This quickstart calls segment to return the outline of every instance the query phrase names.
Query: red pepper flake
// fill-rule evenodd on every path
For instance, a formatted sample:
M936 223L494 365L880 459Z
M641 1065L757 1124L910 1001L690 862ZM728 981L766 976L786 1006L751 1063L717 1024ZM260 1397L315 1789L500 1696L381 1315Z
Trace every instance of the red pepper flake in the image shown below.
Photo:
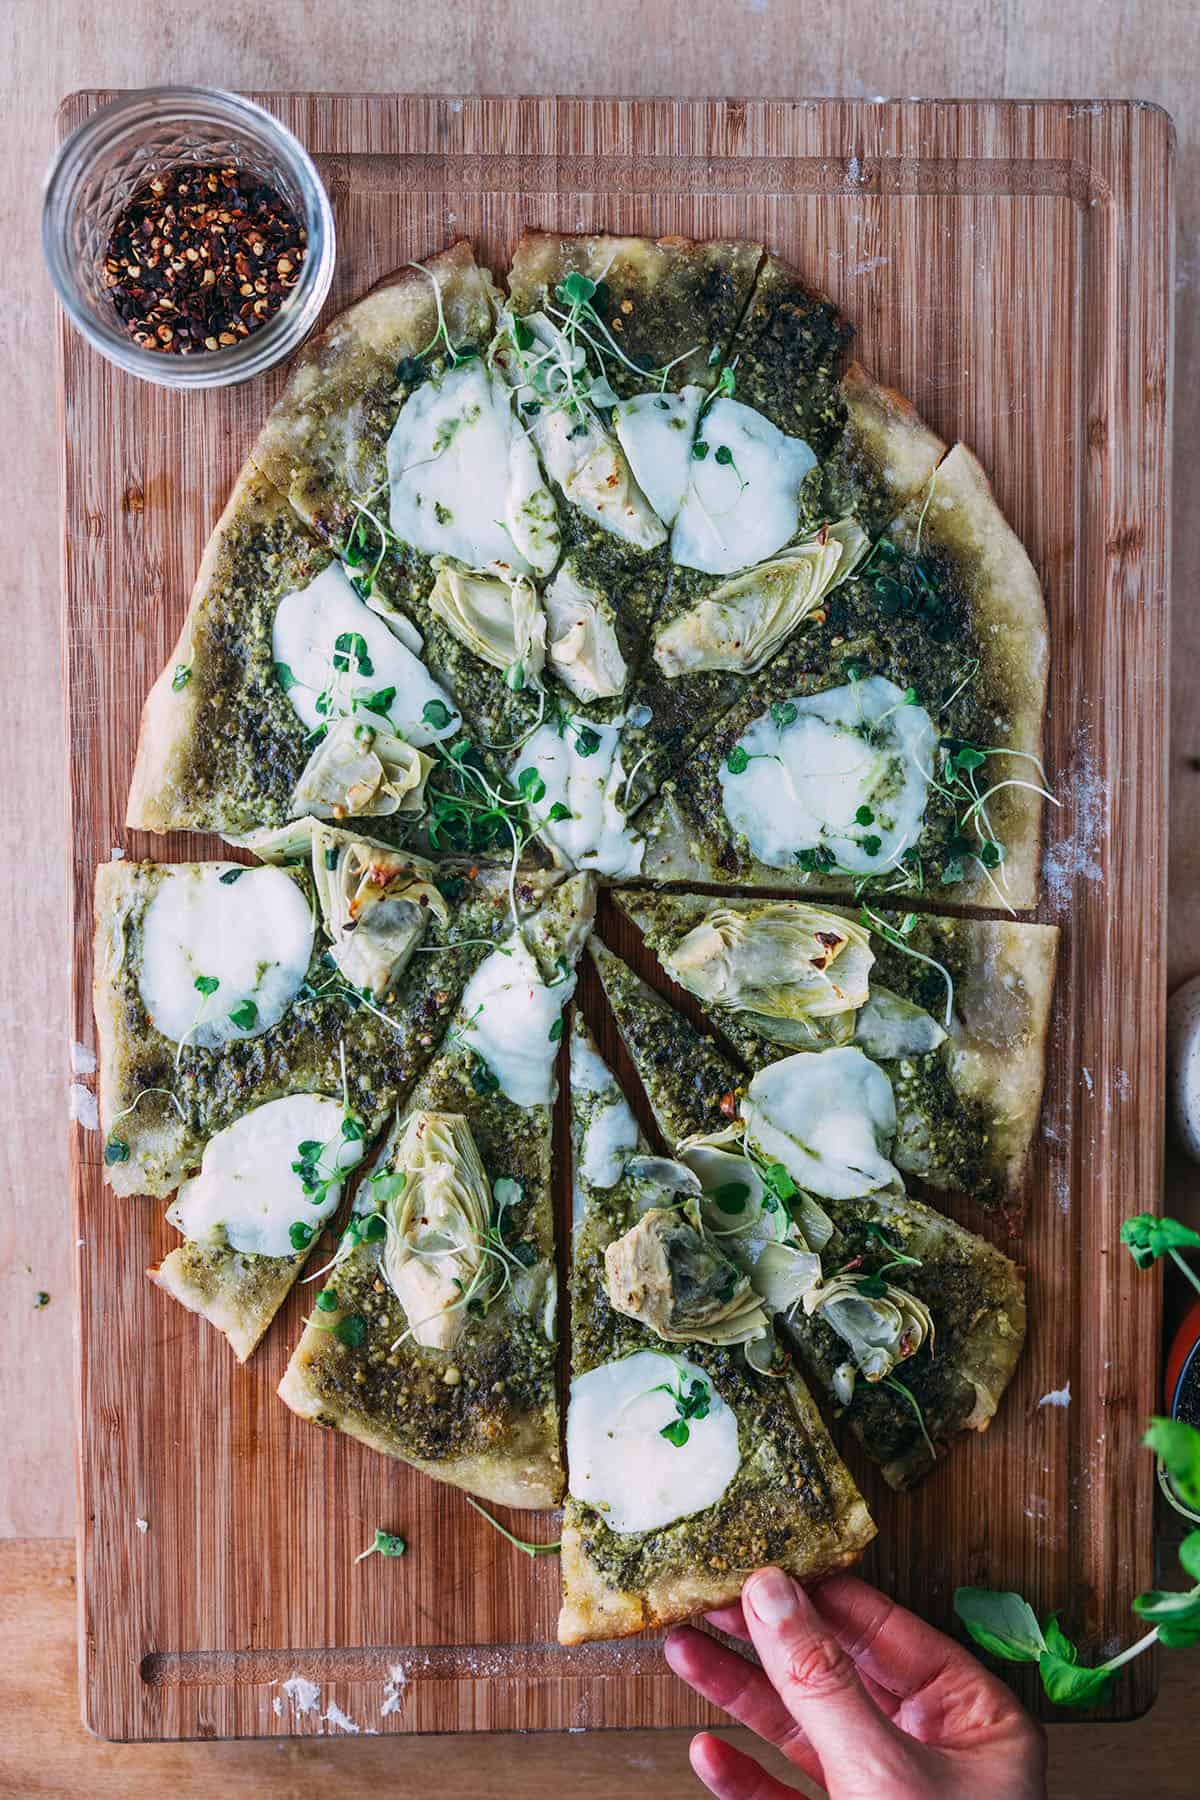
M184 355L233 346L264 325L287 299L299 280L307 251L306 232L298 217L277 191L250 173L230 167L182 165L149 182L133 196L111 231L101 276L128 334L141 348Z

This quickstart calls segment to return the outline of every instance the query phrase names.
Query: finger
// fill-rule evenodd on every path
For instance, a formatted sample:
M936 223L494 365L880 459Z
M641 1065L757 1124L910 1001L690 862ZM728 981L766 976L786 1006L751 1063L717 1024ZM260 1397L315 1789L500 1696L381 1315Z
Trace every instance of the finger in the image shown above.
M753 1642L765 1672L819 1758L831 1766L846 1755L847 1745L854 1745L857 1773L862 1779L873 1778L880 1792L889 1792L883 1781L912 1762L908 1743L880 1713L860 1682L855 1666L802 1588L777 1568L765 1568L750 1577L743 1590L743 1606Z
M858 1579L840 1576L822 1582L811 1595L819 1614L861 1675L903 1702L903 1727L925 1741L952 1732L958 1736L996 1727L1005 1718L1025 1719L1009 1688L985 1671L968 1650Z
M740 1600L730 1605L716 1609L705 1614L706 1620L717 1629L731 1636L748 1641L750 1636Z
M818 1781L821 1777L820 1763L808 1741L763 1672L734 1651L690 1626L674 1629L666 1640L665 1653L669 1668L698 1693L783 1752L788 1759Z
M797 1790L780 1783L751 1758L733 1746L708 1733L701 1733L692 1739L689 1752L692 1767L699 1778L719 1800L795 1800Z

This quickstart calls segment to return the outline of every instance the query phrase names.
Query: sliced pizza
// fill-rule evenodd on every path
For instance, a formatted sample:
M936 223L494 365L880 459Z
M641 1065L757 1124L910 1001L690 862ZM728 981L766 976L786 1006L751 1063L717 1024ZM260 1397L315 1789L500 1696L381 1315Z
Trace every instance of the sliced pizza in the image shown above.
M510 893L503 873L433 866L326 825L303 821L278 848L291 859L281 865L108 863L97 875L94 1001L99 1040L101 1113L107 1179L118 1193L162 1195L179 1188L168 1215L185 1240L152 1273L161 1286L223 1330L242 1359L253 1349L339 1201L343 1180L436 1049L462 988L509 917ZM517 900L532 908L543 898L553 878L524 876Z
M899 1109L886 1068L853 1044L794 1053L767 1063L751 1078L610 952L592 948L621 1035L669 1148L696 1176L700 1209L710 1229L746 1273L821 1391L840 1411L892 1486L906 1486L933 1468L939 1446L962 1429L986 1429L1015 1366L1024 1339L1024 1291L1020 1270L988 1243L906 1194L895 1156Z
M1040 755L1047 666L1046 611L1029 558L999 512L978 462L958 444L880 538L867 545L849 574L824 589L804 625L763 666L748 670L740 694L637 820L648 839L643 871L656 879L740 883L769 888L942 894L954 901L1028 907L1036 901L1041 809L1048 792ZM778 597L779 572L765 565L730 585L722 605L677 622L675 645L685 663L694 653L727 667Z
M895 1099L896 1128L890 1156L904 1177L937 1191L957 1192L985 1204L1017 1198L1040 1108L1057 942L1057 928L1034 924L818 905L795 900L732 898L626 890L615 894L617 906L636 923L668 975L697 999L751 1073L795 1052L855 1045L886 1071Z
M563 1007L575 986L574 964L591 919L593 896L588 877L573 877L554 890L541 910L499 942L467 982L442 1048L402 1107L368 1178L357 1189L352 1217L278 1391L294 1412L495 1502L526 1507L551 1507L561 1498L562 1476L555 1388L555 1273L551 1160L552 1116Z
M703 1223L697 1180L685 1166L650 1154L621 1090L577 1015L571 1043L571 1128L575 1205L571 1282L572 1378L566 1428L569 1480L562 1531L563 1602L557 1634L564 1644L614 1637L668 1624L735 1600L749 1571L768 1562L802 1579L812 1579L854 1561L875 1533L865 1504L836 1452L808 1391L787 1358L777 1354L769 1315L747 1276Z

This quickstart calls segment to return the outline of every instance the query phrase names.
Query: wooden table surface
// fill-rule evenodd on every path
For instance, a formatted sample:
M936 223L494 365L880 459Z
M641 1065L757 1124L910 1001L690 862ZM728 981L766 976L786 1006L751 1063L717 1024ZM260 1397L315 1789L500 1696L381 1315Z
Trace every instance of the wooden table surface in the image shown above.
M552 92L707 95L1135 96L1168 108L1179 132L1174 653L1170 971L1172 984L1200 969L1200 609L1193 600L1200 550L1193 472L1200 457L1200 148L1195 99L1200 13L1192 0L1147 0L1138 8L1075 0L911 0L903 15L872 0L605 0L586 15L554 0L475 0L409 11L392 0L191 0L169 8L147 0L0 0L0 366L5 370L0 440L0 663L8 728L4 759L11 853L0 895L0 1092L5 1102L0 1164L0 1796L216 1795L305 1796L333 1777L344 1794L425 1792L433 1773L446 1800L511 1791L515 1744L506 1738L124 1747L97 1744L78 1726L74 1644L72 1359L66 1129L73 1081L66 1015L64 796L58 630L58 491L51 299L37 244L40 177L52 150L54 106L74 87L194 80L238 88L398 89L441 92ZM1131 1726L1051 1728L1055 1800L1167 1800L1197 1792L1199 1654L1164 1659L1163 1695L1150 1717ZM520 1748L523 1791L603 1796L633 1781L661 1800L697 1792L680 1735L644 1733L528 1739ZM1174 1163L1168 1173L1168 1207L1200 1224L1200 1174Z

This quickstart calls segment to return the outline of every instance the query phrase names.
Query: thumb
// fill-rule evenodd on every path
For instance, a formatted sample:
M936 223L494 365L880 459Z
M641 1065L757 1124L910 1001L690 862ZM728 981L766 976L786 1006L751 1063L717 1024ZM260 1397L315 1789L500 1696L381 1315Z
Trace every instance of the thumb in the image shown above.
M835 1784L837 1774L874 1778L862 1792L889 1792L875 1784L878 1776L889 1770L899 1775L909 1761L909 1743L880 1712L861 1683L854 1665L799 1584L776 1568L766 1568L750 1576L743 1589L743 1611L753 1644L767 1676L821 1761L827 1785Z

